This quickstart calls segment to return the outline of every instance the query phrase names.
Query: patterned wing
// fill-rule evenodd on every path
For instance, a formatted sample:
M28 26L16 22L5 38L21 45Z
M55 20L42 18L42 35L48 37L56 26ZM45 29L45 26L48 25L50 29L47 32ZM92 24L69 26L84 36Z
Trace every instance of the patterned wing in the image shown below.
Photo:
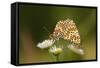
M54 31L52 35L53 35L53 37L57 39L62 38L66 40L70 40L72 42L76 44L80 44L80 36L77 28L73 20L69 19L64 20L60 21L56 24L56 28L55 26Z

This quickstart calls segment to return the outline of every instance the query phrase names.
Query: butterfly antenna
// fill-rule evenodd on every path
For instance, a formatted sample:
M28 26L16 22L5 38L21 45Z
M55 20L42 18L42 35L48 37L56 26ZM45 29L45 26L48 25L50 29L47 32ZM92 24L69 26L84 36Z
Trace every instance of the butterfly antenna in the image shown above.
M50 34L50 31L45 27L42 28Z

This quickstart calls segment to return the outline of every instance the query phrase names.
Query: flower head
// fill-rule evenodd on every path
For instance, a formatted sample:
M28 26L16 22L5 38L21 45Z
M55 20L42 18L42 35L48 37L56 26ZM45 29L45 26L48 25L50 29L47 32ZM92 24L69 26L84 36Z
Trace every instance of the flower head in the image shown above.
M38 47L42 49L47 48L51 46L52 46L55 41L51 39L47 39L49 40L45 40L42 42L37 44L37 48Z
M74 52L81 55L84 55L84 53L83 49L79 48L77 48L74 44L70 44L69 46L68 44L68 48Z
M54 54L55 56L59 55L62 51L62 48L54 46L50 48L49 51L49 52Z

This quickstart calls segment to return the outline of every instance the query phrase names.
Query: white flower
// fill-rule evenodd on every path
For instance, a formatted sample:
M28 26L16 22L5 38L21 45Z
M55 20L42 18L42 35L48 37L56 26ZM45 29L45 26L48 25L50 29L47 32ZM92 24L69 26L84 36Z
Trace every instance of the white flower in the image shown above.
M49 51L49 52L55 54L53 55L58 55L62 52L62 48L54 46L50 48Z
M70 44L69 46L68 44L68 48L72 50L74 52L81 55L84 55L84 53L83 49L75 47L75 45L74 44Z
M37 48L38 47L42 49L47 48L51 46L52 46L55 41L51 39L51 41L49 38L48 40L44 40L43 42L37 44Z

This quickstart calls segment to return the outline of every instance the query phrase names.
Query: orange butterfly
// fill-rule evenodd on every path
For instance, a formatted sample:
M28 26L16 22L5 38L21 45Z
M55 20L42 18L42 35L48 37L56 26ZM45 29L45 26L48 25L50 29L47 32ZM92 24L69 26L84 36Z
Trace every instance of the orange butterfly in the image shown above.
M52 35L52 36L57 39L62 38L66 40L70 40L72 42L76 44L80 44L80 36L77 28L73 20L69 19L67 19L65 20L59 21L56 25L55 29L54 27L54 31Z

